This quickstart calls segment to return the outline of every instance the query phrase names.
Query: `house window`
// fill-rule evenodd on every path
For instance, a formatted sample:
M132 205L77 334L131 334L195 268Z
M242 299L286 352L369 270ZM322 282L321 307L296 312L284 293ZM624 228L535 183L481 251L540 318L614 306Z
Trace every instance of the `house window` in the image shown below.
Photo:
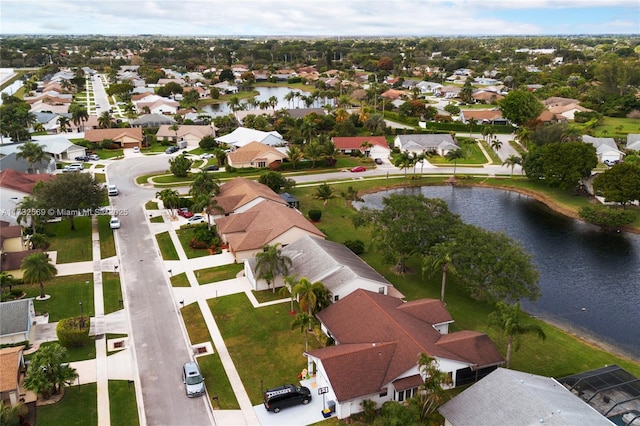
M259 161L258 164L258 168L262 168L266 167L266 161Z
M334 302L337 302L339 299L339 295L335 295L334 298Z
M386 388L379 394L379 397L386 397L388 394L388 392Z
M385 294L385 287L379 287L378 293L381 294Z

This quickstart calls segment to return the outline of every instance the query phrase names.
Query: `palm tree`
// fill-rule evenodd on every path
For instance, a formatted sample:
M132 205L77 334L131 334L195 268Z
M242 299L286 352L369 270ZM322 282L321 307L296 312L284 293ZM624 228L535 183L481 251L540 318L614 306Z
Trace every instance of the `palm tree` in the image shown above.
M307 311L310 316L331 304L331 292L320 282L311 283L306 277L302 277L293 288L292 293L298 300L300 306L303 311Z
M336 146L333 141L329 140L323 144L324 155L325 159L326 165L332 167L337 163L337 158L341 152Z
M340 195L345 201L345 208L347 205L347 201L350 201L355 202L353 201L361 202L365 200L358 194L358 190L355 189L351 186L349 186L346 192L341 192Z
M42 146L34 142L26 142L19 146L16 158L23 158L28 162L30 171L35 173L34 164L38 164L49 160L50 155L43 150Z
M413 154L406 150L400 153L393 161L394 166L398 167L405 170L405 179L407 176L407 169L412 166L413 162Z
M276 96L272 96L268 98L268 105L271 106L272 110L275 110L275 108L278 104L278 99Z
M201 170L195 177L191 185L189 190L189 194L194 197L200 195L214 196L218 195L220 190L219 185L219 180L211 174L206 172L205 170Z
M99 127L104 129L106 128L110 128L113 126L114 122L113 118L110 112L108 111L104 111L99 117L98 119L98 123Z
M298 145L290 145L288 150L287 150L286 154L293 168L296 169L296 164L304 158L303 152L302 151Z
M441 289L441 302L444 302L447 272L457 276L457 272L453 264L452 257L452 245L445 243L440 243L432 247L428 255L423 258L422 269L423 274L427 273L430 275L438 271L442 272Z
M509 155L502 164L507 166L511 168L511 176L513 176L513 173L515 165L521 165L522 163L522 158L516 155Z
M64 386L70 385L78 376L76 370L70 367L69 364L64 362L66 355L66 349L61 346L57 343L51 345L40 347L33 355L29 365L24 383L24 387L40 394L46 399L52 394L59 394Z
M18 224L24 224L24 226L30 226L32 230L32 234L36 233L36 228L40 223L43 218L42 215L34 214L29 213L35 213L40 206L36 198L32 196L26 196L15 206L18 208L19 214L17 217Z
M59 116L57 121L60 127L60 131L63 133L66 133L67 131L67 127L69 126L70 122L69 118L65 116L61 115L62 116Z
M317 160L321 158L324 154L322 146L316 141L313 141L305 145L304 151L305 157L312 161L312 168L315 168Z
M360 148L364 148L364 151L365 157L369 157L370 155L370 149L374 146L371 142L367 141L363 141L360 146Z
M292 330L299 327L301 332L305 332L305 352L308 352L308 334L312 329L313 323L314 325L314 320L312 316L306 312L301 312L296 315L294 320L291 324L291 328Z
M5 288L9 288L9 292L11 292L12 288L12 286L17 284L18 282L13 275L5 271L1 271L0 274L0 292L4 292Z
M50 261L49 257L44 253L35 253L25 257L22 262L21 267L23 271L23 281L28 284L39 284L40 288L40 299L45 299L46 297L44 290L44 283L54 278L57 273L57 269Z
M290 300L290 312L292 313L294 312L293 301L294 301L293 294L293 287L298 281L296 276L288 275L284 277L284 286L279 290L279 294L283 296L289 296Z
M175 141L177 144L178 138L178 131L180 128L180 127L176 122L169 127L169 130L174 131L175 135Z
M69 108L72 115L72 121L76 127L80 127L84 122L88 120L89 116L87 109L83 106L78 104L74 104L74 106Z
M220 206L219 206L215 197L209 194L201 193L193 197L193 203L191 206L191 210L194 212L200 212L204 210L207 215L207 227L210 231L212 227L211 219L211 215L215 213L224 213L224 209Z
M282 254L282 247L280 243L276 243L276 244L264 246L263 251L257 254L256 255L256 277L259 279L265 279L269 288L271 285L277 275L287 275L292 262L288 256ZM275 293L275 286L273 289Z
M288 103L289 107L291 107L291 102L295 97L296 96L295 93L297 92L289 91L284 97L284 101L285 99Z
M334 190L328 183L324 183L317 187L314 195L312 196L315 198L323 201L323 205L327 206L326 205L330 199L335 198Z
M446 395L443 385L450 385L452 381L449 375L439 369L438 361L430 357L424 353L421 353L418 361L420 373L424 380L416 396L416 401L419 405L420 415L420 419L424 421L445 401Z
M175 217L174 209L178 208L179 200L179 194L177 190L167 189L162 190L156 193L156 197L162 201L166 209L168 209L171 217Z
M517 135L520 141L521 145L526 149L528 149L528 146L531 139L531 132L528 128L524 127L519 127L516 131L516 135Z
M5 405L4 401L0 400L0 424L8 426L17 426L23 424L21 418L25 416L28 411L28 407L24 403L20 402L13 406L9 405Z
M495 326L501 330L503 335L507 338L506 369L510 367L511 355L514 341L516 345L515 350L519 350L521 336L527 334L536 334L540 339L545 340L546 336L544 332L540 326L536 324L525 324L521 323L520 311L520 301L514 305L510 305L503 302L497 302L496 306L497 310L491 313L488 317L491 325Z
M457 166L457 160L465 157L464 153L462 149L458 148L458 149L450 151L445 155L445 158L450 161L453 160L454 162L454 170L453 175L455 178Z
M496 151L496 152L500 150L503 145L503 142L502 142L496 138L494 138L491 143L490 147Z

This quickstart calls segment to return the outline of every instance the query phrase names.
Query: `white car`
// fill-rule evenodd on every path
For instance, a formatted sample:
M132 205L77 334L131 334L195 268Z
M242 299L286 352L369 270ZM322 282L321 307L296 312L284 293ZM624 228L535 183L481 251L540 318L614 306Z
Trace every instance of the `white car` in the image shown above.
M205 220L204 216L200 215L195 215L187 219L186 223L189 224L195 224L204 223L205 221Z
M203 159L209 159L214 157L214 155L210 153L207 153L200 155L200 158Z
M139 147L134 147L133 149L133 153L139 153L140 151Z
M62 171L63 173L68 172L79 172L83 170L83 165L79 163L72 163L74 164L65 165Z
M111 229L118 229L122 226L118 217L111 217L110 222L109 224Z
M117 196L119 193L119 191L116 185L112 184L111 184L109 185L108 186L108 195L111 196Z

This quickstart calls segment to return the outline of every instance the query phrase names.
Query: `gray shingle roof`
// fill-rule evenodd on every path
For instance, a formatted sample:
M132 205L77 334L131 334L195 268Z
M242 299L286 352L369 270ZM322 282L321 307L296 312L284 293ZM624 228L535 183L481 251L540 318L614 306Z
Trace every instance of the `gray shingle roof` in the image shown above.
M0 335L2 336L15 334L25 332L29 330L29 312L32 299L22 299L18 300L0 303Z

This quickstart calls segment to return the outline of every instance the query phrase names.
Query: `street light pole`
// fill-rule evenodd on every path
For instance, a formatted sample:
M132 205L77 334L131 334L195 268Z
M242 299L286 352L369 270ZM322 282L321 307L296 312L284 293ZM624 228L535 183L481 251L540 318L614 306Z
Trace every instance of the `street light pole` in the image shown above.
M81 321L80 319L81 327L85 326L84 325L83 308L83 302L81 301L79 301L79 304L81 312Z

